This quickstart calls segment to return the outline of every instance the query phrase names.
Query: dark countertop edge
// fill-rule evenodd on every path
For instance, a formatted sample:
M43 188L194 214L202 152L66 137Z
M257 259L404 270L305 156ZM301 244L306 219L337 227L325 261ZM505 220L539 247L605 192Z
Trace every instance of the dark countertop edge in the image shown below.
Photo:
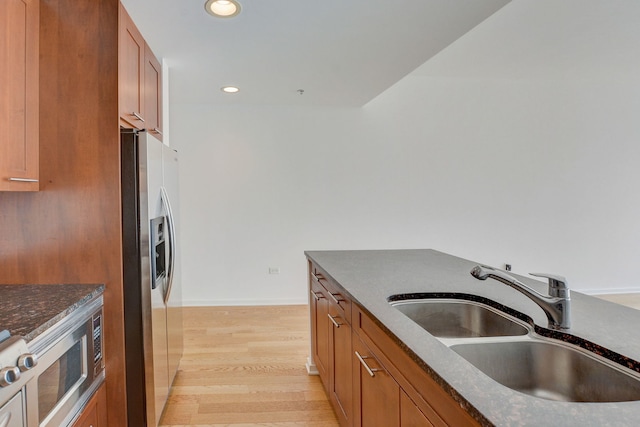
M23 337L28 343L68 316L86 303L103 294L105 286L101 284L97 285L83 285L89 287L94 287L91 291L82 298L74 303L46 322L42 324L25 336Z
M44 323L38 326L29 333L22 336L27 343L31 341L65 318L88 302L103 294L105 288L105 284L73 284L73 286L86 286L89 292L83 297L72 304ZM60 286L65 286L64 284L60 284ZM18 287L22 285L14 285Z

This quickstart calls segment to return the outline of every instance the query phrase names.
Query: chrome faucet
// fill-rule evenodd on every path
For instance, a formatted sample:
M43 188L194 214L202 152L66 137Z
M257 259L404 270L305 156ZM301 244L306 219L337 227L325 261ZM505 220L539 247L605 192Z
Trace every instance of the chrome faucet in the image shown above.
M513 288L527 296L539 305L545 313L548 319L548 326L553 329L570 329L570 291L567 285L567 281L564 277L549 274L529 273L534 276L547 278L549 282L549 295L544 295L538 292L506 273L488 266L480 265L476 265L470 272L472 276L480 280L486 280L488 277L499 281Z

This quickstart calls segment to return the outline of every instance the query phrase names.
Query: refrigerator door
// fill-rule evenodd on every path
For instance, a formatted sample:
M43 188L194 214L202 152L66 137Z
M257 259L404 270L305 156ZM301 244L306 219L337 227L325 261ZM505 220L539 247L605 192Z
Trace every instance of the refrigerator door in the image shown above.
M128 427L157 427L159 423L182 352L182 316L181 307L179 226L177 203L177 154L145 131L121 130L121 153L123 268L127 400Z
M148 376L146 372L153 372L153 359L144 356L152 353L151 312L151 279L149 213L148 203L149 199L147 171L147 146L145 133L132 130L122 130L121 135L121 173L122 195L123 282L126 365L127 413L128 426L153 426L155 415L154 378Z
M147 426L158 426L169 392L167 325L167 318L165 300L167 285L167 277L165 276L161 283L157 284L155 289L151 289L151 296L150 300L151 308L150 327L151 331L152 351L145 354L145 375L147 379L153 379L153 386L147 380ZM150 219L167 216L167 211L162 199L163 177L162 153L164 145L152 135L146 134L147 181L148 197L148 214ZM164 264L168 265L168 255L165 251ZM140 226L151 228L151 222ZM149 257L154 257L155 253L150 253ZM166 236L168 230L164 229Z
M167 211L167 221L170 227L170 236L167 290L165 297L167 309L168 372L168 384L172 384L178 369L183 352L183 334L181 268L180 234L178 177L179 167L177 152L163 144L163 189L165 210Z

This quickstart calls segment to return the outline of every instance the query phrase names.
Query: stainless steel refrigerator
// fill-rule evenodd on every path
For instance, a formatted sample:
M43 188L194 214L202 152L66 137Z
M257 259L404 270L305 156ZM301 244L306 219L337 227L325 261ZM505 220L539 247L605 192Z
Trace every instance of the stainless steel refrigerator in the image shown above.
M122 226L123 230L123 267L127 410L129 427L157 427L168 397L169 390L175 377L183 350L180 270L180 249L178 236L178 158L176 152L146 132L123 129L121 135Z

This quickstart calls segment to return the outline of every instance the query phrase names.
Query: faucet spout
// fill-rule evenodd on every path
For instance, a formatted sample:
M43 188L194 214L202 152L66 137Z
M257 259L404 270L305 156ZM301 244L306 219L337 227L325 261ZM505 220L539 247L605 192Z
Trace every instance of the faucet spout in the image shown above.
M553 329L570 329L570 293L565 277L560 276L536 273L530 273L537 277L543 277L549 279L549 295L544 295L540 293L506 273L489 266L477 265L470 272L472 276L480 280L485 280L491 278L505 284L522 293L538 304L546 314L548 321L548 326Z

